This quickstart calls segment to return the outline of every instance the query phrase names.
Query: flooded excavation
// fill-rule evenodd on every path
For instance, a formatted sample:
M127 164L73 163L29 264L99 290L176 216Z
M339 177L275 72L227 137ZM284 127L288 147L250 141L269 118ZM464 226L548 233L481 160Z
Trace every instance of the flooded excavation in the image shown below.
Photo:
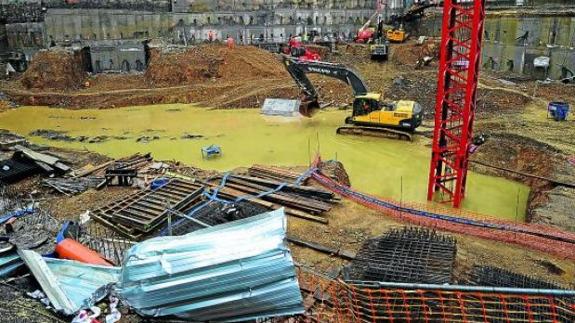
M0 127L28 137L34 143L62 147L84 149L104 154L116 158L139 152L151 152L157 160L176 160L205 169L226 170L255 164L278 165L308 165L318 149L324 159L338 159L344 163L349 174L354 188L374 195L406 201L425 202L430 153L429 140L416 135L414 142L377 138L345 136L336 136L335 129L342 124L349 111L330 110L319 113L312 119L300 119L288 120L284 118L264 117L256 110L210 110L182 104L131 107L111 110L70 110L41 107L24 107L7 111L0 116ZM465 209L506 219L522 221L525 216L529 187L501 178L470 173ZM201 149L212 144L220 146L223 152L220 157L209 159L202 158Z

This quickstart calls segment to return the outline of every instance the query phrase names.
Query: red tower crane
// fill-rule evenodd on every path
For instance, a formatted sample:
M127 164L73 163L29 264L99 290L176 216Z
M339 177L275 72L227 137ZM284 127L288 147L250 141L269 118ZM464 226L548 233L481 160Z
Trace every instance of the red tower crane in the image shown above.
M452 203L454 207L459 207L465 195L469 158L469 152L472 141L476 102L476 95L481 57L481 44L483 35L485 16L485 0L445 0L444 3L438 84L435 112L435 123L431 163L428 188L428 200L436 200L447 203Z

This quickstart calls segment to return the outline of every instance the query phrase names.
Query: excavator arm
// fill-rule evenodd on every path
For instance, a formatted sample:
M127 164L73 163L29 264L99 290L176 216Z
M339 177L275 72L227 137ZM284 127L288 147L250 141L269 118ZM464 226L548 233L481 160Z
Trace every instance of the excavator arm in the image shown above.
M368 89L365 83L355 71L343 65L317 61L305 61L295 58L287 56L283 56L283 61L287 70L297 84L306 95L306 101L312 101L317 103L318 98L318 94L315 88L307 76L308 73L313 73L335 78L340 80L351 86L351 87L355 96L368 94ZM301 113L306 115L309 113Z

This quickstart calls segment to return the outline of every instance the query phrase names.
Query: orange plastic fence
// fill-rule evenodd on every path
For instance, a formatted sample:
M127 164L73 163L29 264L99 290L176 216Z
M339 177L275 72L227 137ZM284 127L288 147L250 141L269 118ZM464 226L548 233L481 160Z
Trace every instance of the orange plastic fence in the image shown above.
M533 322L575 322L575 306L574 297L568 296L548 295L517 291L510 293L474 291L462 291L441 289L441 285L433 289L386 288L380 287L375 283L364 283L360 285L349 284L339 280L332 280L316 275L299 271L300 286L305 292L304 301L307 313L299 317L288 319L289 322L431 322Z

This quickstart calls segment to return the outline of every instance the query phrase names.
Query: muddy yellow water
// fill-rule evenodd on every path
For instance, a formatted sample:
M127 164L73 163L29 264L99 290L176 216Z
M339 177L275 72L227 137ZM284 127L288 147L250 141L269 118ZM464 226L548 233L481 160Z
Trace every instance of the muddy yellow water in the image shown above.
M156 159L177 160L206 169L227 170L256 163L278 165L307 165L315 151L319 150L324 159L335 158L343 162L350 175L354 188L376 195L409 201L425 201L430 152L427 138L418 138L411 143L389 139L342 136L335 135L335 130L342 122L348 112L335 110L322 112L312 119L286 120L282 118L264 117L256 110L208 110L186 105L158 105L106 110L69 110L40 107L23 107L0 114L0 127L25 135L34 143L73 148L84 148L114 157L120 157L139 152L151 152ZM507 219L523 220L529 188L523 185L500 178L471 173L468 182L468 196L464 205L466 209ZM91 137L105 135L113 138L100 143L54 141L28 134L37 129L64 131L71 137L86 136ZM223 154L220 158L206 160L201 157L201 148L213 144L222 146ZM204 136L199 139L181 139L187 134ZM142 136L150 139L137 142Z

